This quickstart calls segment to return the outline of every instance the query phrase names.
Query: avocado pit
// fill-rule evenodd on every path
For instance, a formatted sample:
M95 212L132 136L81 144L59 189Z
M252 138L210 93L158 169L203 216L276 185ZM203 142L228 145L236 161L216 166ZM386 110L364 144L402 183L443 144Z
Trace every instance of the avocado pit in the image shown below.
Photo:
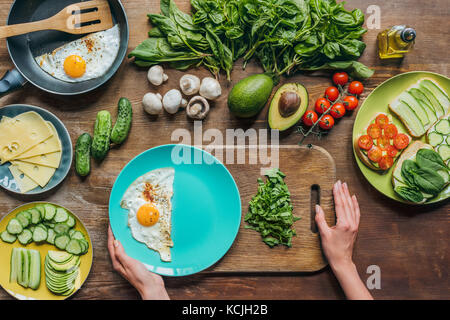
M301 102L300 96L295 92L291 91L286 91L281 94L279 101L278 108L279 106L279 112L282 117L286 118L292 115L299 109Z

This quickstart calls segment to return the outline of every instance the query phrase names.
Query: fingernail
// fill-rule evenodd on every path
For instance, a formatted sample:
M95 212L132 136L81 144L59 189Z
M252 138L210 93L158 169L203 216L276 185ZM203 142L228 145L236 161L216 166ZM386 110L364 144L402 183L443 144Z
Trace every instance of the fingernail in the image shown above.
M118 240L114 240L114 247L118 247L119 245L119 244Z
M320 211L319 210L319 205L316 204L315 207L316 212Z

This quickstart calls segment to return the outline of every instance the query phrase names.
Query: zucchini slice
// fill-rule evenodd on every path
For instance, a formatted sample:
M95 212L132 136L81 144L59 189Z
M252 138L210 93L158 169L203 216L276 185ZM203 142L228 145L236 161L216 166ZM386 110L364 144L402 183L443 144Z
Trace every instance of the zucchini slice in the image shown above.
M441 144L443 141L444 140L443 135L435 131L431 132L430 132L428 136L429 144L435 147Z
M10 220L7 226L7 231L11 234L15 235L20 234L23 230L22 224L20 223L18 219L14 218Z
M7 230L4 230L0 235L1 240L7 243L13 243L17 240L17 236L9 233Z

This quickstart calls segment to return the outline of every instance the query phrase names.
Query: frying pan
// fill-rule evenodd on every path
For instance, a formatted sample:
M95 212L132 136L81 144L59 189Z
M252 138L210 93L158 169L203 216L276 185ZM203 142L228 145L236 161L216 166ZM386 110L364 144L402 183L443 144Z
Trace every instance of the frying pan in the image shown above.
M35 61L34 57L50 52L64 44L82 37L84 35L75 35L53 30L39 31L13 37L7 38L7 49L16 68L7 72L0 81L0 97L20 88L28 81L35 86L50 93L62 95L75 95L88 92L97 88L109 80L118 69L126 54L128 43L128 23L124 8L119 0L109 0L113 22L119 25L120 33L120 46L118 54L110 69L101 77L81 82L71 83L56 79L41 69ZM6 24L16 24L41 20L52 16L68 5L81 1L79 0L16 0L12 5Z

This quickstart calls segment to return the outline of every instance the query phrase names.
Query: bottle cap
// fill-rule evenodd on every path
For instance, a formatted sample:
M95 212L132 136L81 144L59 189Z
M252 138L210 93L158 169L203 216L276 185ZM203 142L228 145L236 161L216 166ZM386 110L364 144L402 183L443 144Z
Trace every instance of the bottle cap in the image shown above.
M406 42L411 42L415 40L416 36L416 31L412 28L405 28L401 33L401 39Z

